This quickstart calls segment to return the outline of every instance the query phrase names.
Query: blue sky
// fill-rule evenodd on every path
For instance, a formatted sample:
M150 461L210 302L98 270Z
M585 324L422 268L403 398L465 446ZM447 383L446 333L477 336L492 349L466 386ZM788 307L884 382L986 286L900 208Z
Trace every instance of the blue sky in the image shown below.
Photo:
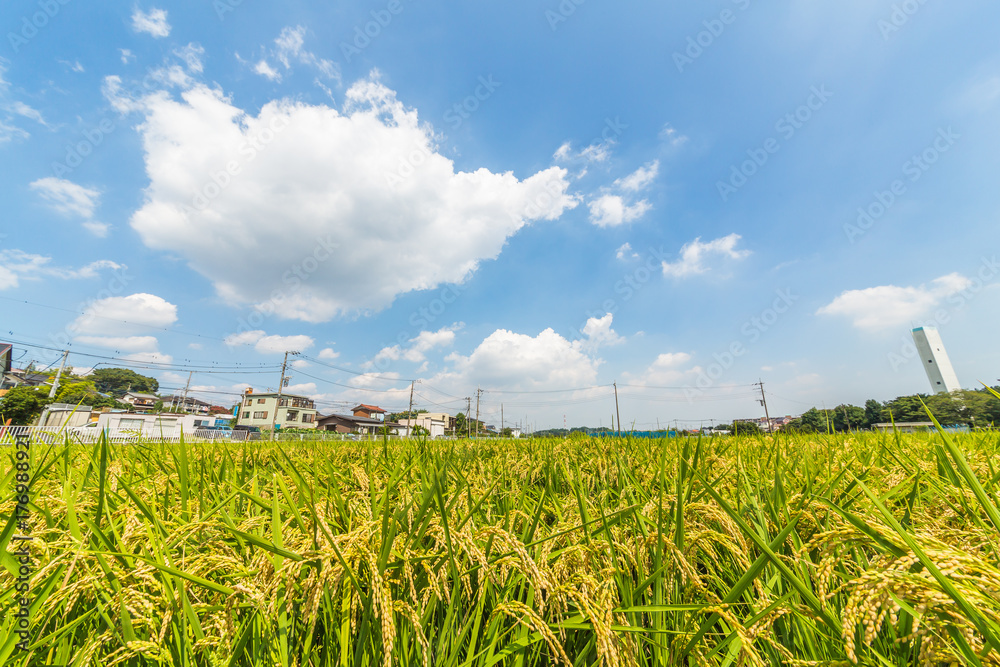
M0 243L0 332L21 359L53 363L57 349L69 349L73 366L130 365L175 389L188 381L204 397L227 405L243 387L276 388L283 351L296 350L290 390L316 397L325 413L363 401L404 410L415 378L417 407L455 413L482 387L481 413L543 427L610 424L617 381L623 422L643 426L760 416L752 383L764 380L771 415L928 390L928 383L908 341L912 326L938 326L964 387L1000 377L996 337L999 290L1000 49L994 36L1000 9L984 0L949 5L933 0L762 3L730 0L687 6L578 0L443 5L412 0L357 2L84 3L7 1L0 10L0 192L5 202Z

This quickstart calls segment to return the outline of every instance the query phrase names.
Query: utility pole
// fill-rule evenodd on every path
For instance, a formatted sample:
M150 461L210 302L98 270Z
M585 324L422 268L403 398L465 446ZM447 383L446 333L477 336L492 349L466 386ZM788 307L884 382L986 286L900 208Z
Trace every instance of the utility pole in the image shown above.
M67 349L63 354L62 362L55 378L48 397L53 398L57 392L62 373L65 367L67 360L69 352Z
M764 389L764 384L760 378L757 384L759 388L761 393L761 397L760 404L764 407L766 420L767 420L768 431L769 435L773 433L769 416Z
M272 416L271 431L271 440L275 441L275 427L278 410L280 407L281 399L286 379L285 375L287 364L289 354L296 355L300 353L296 351L286 351L284 357L275 406Z
M476 405L476 437L478 440L479 432L480 397L483 391L479 388L477 388Z
M415 383L414 379L411 383L411 389L409 403L408 416L408 420L407 437L411 436L413 432L414 419L413 410L413 402Z
M618 398L616 382L613 383L614 388L616 408L617 421L618 429L617 431L618 437L621 437L621 431L620 414Z
M471 397L466 397L467 405L466 415L467 429L467 437L471 437L471 418L470 420L471 412Z
M184 390L181 403L181 411L187 414L187 399L192 377L193 375L193 371L191 371Z

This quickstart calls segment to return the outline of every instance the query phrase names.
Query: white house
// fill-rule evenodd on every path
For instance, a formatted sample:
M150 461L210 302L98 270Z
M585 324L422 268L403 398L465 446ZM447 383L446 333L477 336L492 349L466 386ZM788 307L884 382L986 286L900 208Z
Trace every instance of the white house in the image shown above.
M444 437L447 422L440 419L435 419L424 415L420 415L415 419L399 419L398 423L407 427L407 435L410 435L410 428L420 427L427 430L432 438Z

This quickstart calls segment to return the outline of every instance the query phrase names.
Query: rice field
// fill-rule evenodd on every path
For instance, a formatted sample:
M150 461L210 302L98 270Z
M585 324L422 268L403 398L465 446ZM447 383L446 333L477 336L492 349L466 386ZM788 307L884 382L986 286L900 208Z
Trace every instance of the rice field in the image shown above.
M459 667L581 665L1000 665L1000 437L995 431L968 434L864 434L661 440L611 439L267 443L172 443L36 446L32 449L32 635L27 652L17 649L14 582L18 565L7 552L0 573L0 665L281 665L321 666L444 665ZM14 551L14 448L3 447L2 540L5 552Z

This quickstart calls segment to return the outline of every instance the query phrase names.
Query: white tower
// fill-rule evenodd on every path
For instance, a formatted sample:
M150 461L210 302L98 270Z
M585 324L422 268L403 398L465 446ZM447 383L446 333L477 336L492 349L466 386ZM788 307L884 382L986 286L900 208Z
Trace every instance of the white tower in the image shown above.
M934 393L947 393L961 389L959 381L948 356L937 328L933 327L921 327L912 330L914 341Z

